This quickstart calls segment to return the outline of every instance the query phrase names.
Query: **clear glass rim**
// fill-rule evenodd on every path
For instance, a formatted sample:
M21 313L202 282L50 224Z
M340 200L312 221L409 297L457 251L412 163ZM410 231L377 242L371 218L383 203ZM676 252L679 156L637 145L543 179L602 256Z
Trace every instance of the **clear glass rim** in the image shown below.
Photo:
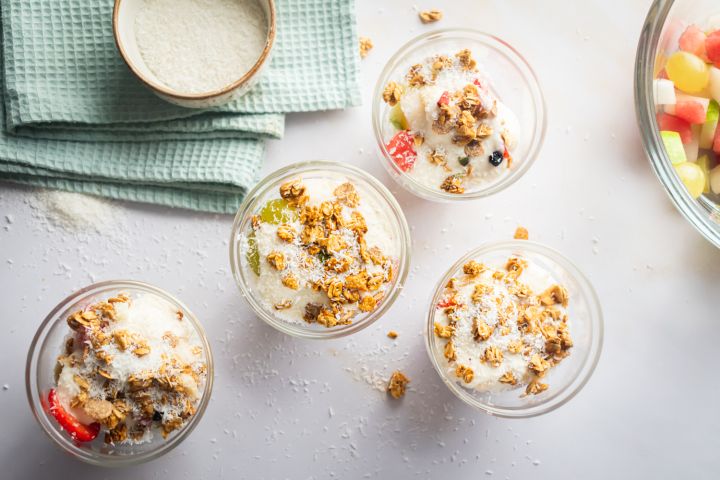
M712 211L710 206L692 198L676 173L667 155L659 133L660 129L656 118L653 94L654 66L661 33L670 12L674 4L674 0L655 0L649 10L643 26L638 44L634 70L634 93L636 116L644 149L654 171L674 205L689 222L697 230L711 243L720 248L720 225L713 223L710 218L718 213Z
M214 368L212 352L203 327L188 307L174 296L163 290L147 283L131 280L109 280L91 284L74 292L57 304L41 323L31 343L27 357L25 378L27 396L33 414L47 436L57 445L75 458L93 465L105 467L119 467L138 464L152 460L166 454L182 442L194 429L201 419L209 403L212 391L214 375ZM44 348L49 329L58 322L64 320L58 316L73 303L83 298L91 297L104 291L120 291L124 289L132 289L154 294L175 305L183 311L185 316L192 324L200 338L206 353L207 375L204 390L196 412L188 424L179 432L157 448L144 452L125 456L108 454L79 448L65 435L61 433L43 407L43 396L38 387L38 377L39 357Z
M598 297L590 282L574 263L559 252L542 244L526 240L513 240L490 243L470 251L451 266L436 285L428 310L427 323L424 333L427 352L431 362L440 377L453 394L469 405L495 416L507 418L529 418L550 412L571 400L588 382L598 363L602 349L604 331L602 311ZM443 354L437 349L434 339L434 306L439 300L448 281L469 259L483 256L499 250L514 250L527 251L538 254L559 265L575 279L581 287L581 292L587 303L589 310L589 322L591 334L590 347L586 353L582 366L573 380L544 401L535 405L515 407L501 407L484 403L475 398L468 390L459 385L445 373L437 359Z
M229 247L230 262L232 273L241 294L246 300L259 318L271 326L282 332L299 338L318 339L338 338L352 334L369 326L382 316L393 304L403 289L409 270L411 250L410 230L403 212L397 201L387 188L373 176L361 169L351 165L331 161L315 160L295 163L282 168L272 173L259 182L246 196L238 210L233 223ZM314 170L327 170L346 174L352 178L363 181L386 201L392 212L400 231L400 250L397 276L392 288L386 295L380 307L361 320L348 325L324 330L309 328L300 324L292 324L278 319L263 308L249 287L241 261L237 253L237 239L240 233L246 230L252 213L257 209L259 201L266 192L269 185L285 177Z
M473 29L461 28L448 28L431 31L413 38L398 49L387 62L377 81L373 94L372 107L372 121L377 145L381 153L381 163L395 181L412 193L425 199L444 202L472 200L489 196L505 189L520 179L535 162L543 145L547 129L547 107L537 75L526 59L510 44L496 36ZM504 52L507 57L524 72L535 108L535 118L536 126L527 156L517 170L500 181L487 187L459 195L436 190L417 181L398 167L387 150L382 134L382 92L393 71L405 58L408 53L424 43L450 37L469 38Z

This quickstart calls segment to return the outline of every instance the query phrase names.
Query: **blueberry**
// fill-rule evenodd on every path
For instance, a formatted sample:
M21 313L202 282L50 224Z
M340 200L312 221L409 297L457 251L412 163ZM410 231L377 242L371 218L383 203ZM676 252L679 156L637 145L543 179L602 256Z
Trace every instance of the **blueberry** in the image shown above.
M494 151L492 155L488 157L489 162L494 166L496 167L500 165L502 163L503 159L503 152L499 151Z
M157 422L161 421L163 417L162 412L155 410L152 419Z

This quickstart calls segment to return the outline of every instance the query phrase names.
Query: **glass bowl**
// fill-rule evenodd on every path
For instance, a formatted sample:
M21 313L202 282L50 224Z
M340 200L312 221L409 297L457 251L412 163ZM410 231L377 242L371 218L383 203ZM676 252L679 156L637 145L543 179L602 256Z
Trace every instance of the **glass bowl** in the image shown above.
M285 333L302 338L320 339L336 338L354 333L370 325L384 314L396 300L402 289L409 271L410 253L411 249L409 228L401 208L389 190L376 179L361 169L343 163L324 161L311 161L292 164L273 173L258 183L256 187L248 193L238 211L233 224L230 242L230 262L233 275L242 295L260 318L273 327ZM379 208L378 213L384 215L383 221L389 226L393 236L391 240L397 247L397 252L394 279L386 291L383 300L375 310L354 317L352 323L328 328L316 323L294 323L278 318L273 309L265 306L253 289L255 274L250 267L243 247L246 242L246 233L251 230L252 217L260 211L269 198L277 197L280 184L295 178L346 181L352 181L361 196L369 196Z
M511 46L503 40L491 35L470 29L446 29L431 32L418 36L401 47L389 60L378 79L373 96L372 122L378 147L382 155L381 162L392 178L409 191L422 198L435 201L451 201L477 199L496 193L515 183L530 167L536 158L543 143L547 125L546 106L537 77L527 61ZM390 108L382 99L383 88L390 81L403 78L408 68L428 56L440 53L457 51L466 47L472 51L480 70L487 75L491 91L517 115L519 123L518 145L513 152L513 158L517 166L514 170L481 188L459 194L453 194L422 184L400 169L389 154L386 145L395 133L389 121Z
M667 154L660 136L660 130L657 122L653 86L654 74L662 69L666 52L676 46L678 37L689 23L697 22L704 23L709 16L720 13L720 6L715 2L708 0L655 0L650 9L641 33L636 58L634 76L634 91L637 119L645 151L656 174L675 205L684 217L706 238L716 246L720 248L720 207L704 194L697 199L693 199L675 171Z
M488 244L466 254L451 267L438 283L430 304L425 334L427 350L431 361L443 381L456 396L469 405L490 414L501 417L524 418L535 416L554 410L574 397L588 381L598 362L602 346L603 330L602 314L598 298L591 284L573 263L556 251L540 244L524 240L515 240ZM543 378L551 387L537 395L523 395L522 388L490 392L484 392L464 387L457 377L448 374L440 361L444 359L441 343L434 334L435 305L440 301L447 282L460 271L465 263L472 259L489 264L496 262L505 263L511 255L523 258L539 266L558 282L567 288L570 300L567 308L570 331L574 344L569 355L557 365Z
M203 327L189 309L180 301L165 291L145 283L127 280L116 280L92 284L72 294L59 303L42 322L30 346L26 368L26 389L31 408L39 424L52 441L75 458L94 465L106 467L117 467L137 464L157 458L173 449L191 433L201 419L210 399L214 375L212 354ZM48 412L47 397L49 390L55 386L54 373L57 358L62 351L66 335L70 332L66 319L70 314L89 305L113 296L123 291L131 296L135 294L151 294L161 298L184 313L183 319L191 322L203 345L207 370L206 382L196 412L184 427L171 433L166 440L156 434L152 441L135 445L105 445L101 434L91 442L80 443L75 441L59 425L53 416Z

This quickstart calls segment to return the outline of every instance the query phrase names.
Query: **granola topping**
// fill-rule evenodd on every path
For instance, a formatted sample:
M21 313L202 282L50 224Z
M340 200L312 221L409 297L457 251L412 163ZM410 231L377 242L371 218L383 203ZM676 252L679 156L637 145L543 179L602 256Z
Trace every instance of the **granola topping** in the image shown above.
M410 383L410 379L404 374L400 371L395 371L391 376L389 381L387 390L392 397L396 399L399 399L403 397L405 393L407 384Z
M568 290L558 283L541 267L520 256L513 256L502 261L495 259L488 265L477 259L466 262L445 287L434 316L434 340L443 357L439 361L446 366L447 373L469 388L486 391L520 388L528 395L540 394L551 387L545 381L552 369L571 353L573 345L566 308L570 300Z
M70 315L67 320L70 331L57 362L55 391L65 409L83 424L100 423L105 443L122 444L133 444L151 441L158 432L163 438L181 428L191 419L200 400L206 379L207 368L200 339L190 322L180 321L177 310L163 299L151 294L130 295L120 294L105 301L98 302Z
M383 301L384 295L394 280L397 259L397 234L391 226L391 217L373 194L362 189L354 182L346 179L296 178L282 184L279 190L269 194L266 205L254 216L250 231L241 241L241 248L246 250L244 258L249 264L253 290L264 305L280 319L293 323L320 325L329 328L352 323L355 317L375 311Z

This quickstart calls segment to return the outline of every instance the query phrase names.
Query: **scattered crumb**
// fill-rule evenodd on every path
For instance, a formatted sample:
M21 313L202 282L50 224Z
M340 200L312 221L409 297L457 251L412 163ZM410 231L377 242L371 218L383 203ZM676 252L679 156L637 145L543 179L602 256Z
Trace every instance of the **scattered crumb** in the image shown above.
M359 39L360 58L365 58L373 47L374 46L372 40L368 37L364 37L362 35Z
M419 17L422 23L426 24L436 22L442 19L443 15L442 11L435 9L431 9L433 10L428 10L419 12Z
M410 382L410 379L400 371L394 371L389 381L388 385L387 390L393 398L398 399L404 396L406 389L407 384Z
M527 229L525 227L519 226L516 230L514 235L514 239L528 240L529 238L529 233Z
M398 337L398 333L396 331L392 330L390 330L387 334L388 337L392 339L396 339Z

